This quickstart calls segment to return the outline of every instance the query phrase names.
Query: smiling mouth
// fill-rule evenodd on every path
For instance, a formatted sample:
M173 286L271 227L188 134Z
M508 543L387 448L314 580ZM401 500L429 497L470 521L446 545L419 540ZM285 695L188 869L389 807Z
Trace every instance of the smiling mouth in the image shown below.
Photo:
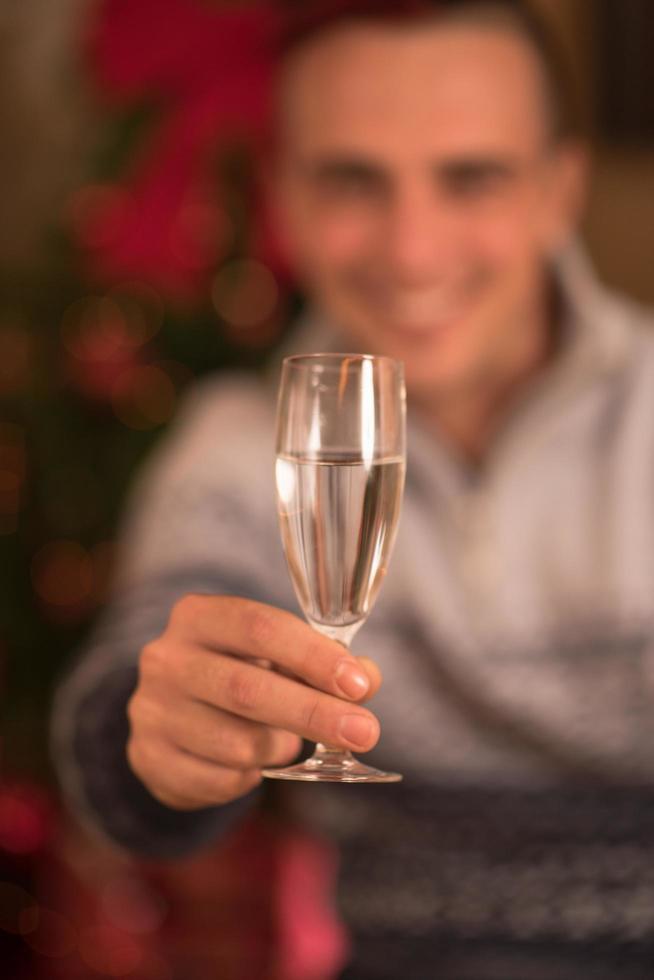
M427 293L408 296L392 296L383 306L383 316L386 321L392 323L397 330L416 339L425 338L446 329L460 320L470 305L470 296L457 292L456 295L431 294Z
M361 284L361 296L382 321L409 338L425 339L449 328L461 320L470 308L480 291L480 276L471 276L453 286L444 286L416 289L404 289L389 287L387 283L380 284Z

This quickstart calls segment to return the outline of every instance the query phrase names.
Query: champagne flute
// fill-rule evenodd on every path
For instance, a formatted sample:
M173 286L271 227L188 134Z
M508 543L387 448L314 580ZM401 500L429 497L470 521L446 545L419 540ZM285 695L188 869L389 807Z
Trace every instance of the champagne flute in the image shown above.
M282 539L292 582L304 613L312 628L347 647L369 614L385 575L396 532L405 476L405 394L402 364L387 357L353 354L313 354L287 357L283 364L277 414L276 487ZM395 773L386 773L359 762L350 752L318 743L312 757L297 765L262 770L267 778L348 782L394 782L403 778Z

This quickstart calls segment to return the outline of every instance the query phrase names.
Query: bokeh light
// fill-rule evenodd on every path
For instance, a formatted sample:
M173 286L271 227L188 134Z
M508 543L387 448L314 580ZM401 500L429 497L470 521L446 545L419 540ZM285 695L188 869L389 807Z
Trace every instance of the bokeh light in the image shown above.
M157 427L168 421L173 415L177 400L175 384L169 375L160 365L144 365L124 374L117 385L112 397L112 403L115 415L123 424L132 429L146 431Z
M94 296L81 299L72 304L65 313L62 322L61 332L64 345L73 355L82 359L111 359L123 351L139 348L152 338L161 325L162 310L157 301L157 294L153 290L146 294L141 290L140 294L124 286L105 296Z
M31 854L43 847L49 837L51 830L51 817L48 809L41 798L35 793L25 789L4 789L0 794L0 847L11 854Z
M124 218L128 211L130 202L127 193L122 189L111 185L96 183L77 189L71 196L68 203L68 219L74 235L81 244L91 249L104 247L113 243L119 234Z
M180 209L170 236L170 247L173 254L183 266L192 270L202 270L214 267L227 253L234 239L234 229L231 221L224 209L217 202L212 188L203 189L195 188L187 195L186 200Z
M163 923L167 910L163 899L141 880L132 876L125 876L111 880L103 889L101 897L102 908L108 920L117 927L135 935L152 933L157 931Z
M105 400L110 399L119 378L134 367L142 341L140 330L134 331L134 322L130 321L116 301L107 297L90 297L78 301L69 307L62 320L61 333L64 347L71 356L68 362L68 373L73 384L88 397Z
M137 940L123 930L108 924L99 924L81 931L79 937L79 953L84 962L96 972L106 976L119 977L128 975L138 968L143 958L143 952Z
M107 293L108 298L116 302L123 312L131 326L131 332L134 337L140 335L140 342L144 343L151 339L158 331L162 325L165 311L165 304L159 293L151 286L138 280L130 280L122 282Z
M62 342L69 355L68 376L81 393L93 399L112 402L119 418L131 427L145 429L154 427L169 417L167 405L170 400L170 380L162 376L161 368L153 370L144 363L142 350L161 327L165 306L156 291L139 282L125 282L105 296L87 297L72 304L64 315L61 327Z
M34 556L31 567L32 581L35 592L52 618L63 620L75 619L84 614L93 602L94 576L93 560L88 551L77 542L65 539L50 542L41 548Z
M211 294L215 310L228 326L244 332L260 326L275 315L279 299L279 291L275 277L268 267L261 263L250 259L242 259L226 263L218 272L213 282Z

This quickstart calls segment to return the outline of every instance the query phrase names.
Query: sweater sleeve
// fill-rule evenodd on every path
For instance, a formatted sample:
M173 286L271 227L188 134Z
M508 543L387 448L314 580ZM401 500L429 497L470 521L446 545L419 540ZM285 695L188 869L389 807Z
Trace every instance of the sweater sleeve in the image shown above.
M272 483L270 412L247 384L203 393L147 465L132 497L121 537L121 553L113 596L86 646L55 694L52 716L52 752L67 803L89 827L124 848L146 856L172 857L192 852L219 836L258 802L260 790L227 805L189 812L170 809L155 799L133 773L125 756L129 730L126 707L137 681L139 654L144 645L164 631L174 603L185 594L235 594L286 607L291 605L276 524ZM241 421L237 430L234 425L235 412Z
M126 746L129 732L126 705L136 683L136 667L123 666L101 677L78 704L67 761L69 785L76 788L70 795L96 829L127 850L148 858L180 857L201 847L223 834L255 804L259 795L256 791L230 804L192 811L178 811L165 806L153 797L132 771L127 761Z

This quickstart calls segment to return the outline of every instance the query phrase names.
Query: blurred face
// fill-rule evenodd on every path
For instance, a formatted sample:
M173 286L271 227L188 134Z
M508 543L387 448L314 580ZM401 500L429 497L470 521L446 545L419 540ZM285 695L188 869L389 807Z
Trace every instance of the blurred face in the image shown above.
M409 387L416 393L447 394L502 375L544 326L544 261L569 233L574 211L575 162L571 152L549 145L547 111L538 61L526 42L508 29L428 24L392 28L381 23L342 26L311 41L291 55L282 80L276 201L287 250L311 297L341 326L352 346L404 359Z

